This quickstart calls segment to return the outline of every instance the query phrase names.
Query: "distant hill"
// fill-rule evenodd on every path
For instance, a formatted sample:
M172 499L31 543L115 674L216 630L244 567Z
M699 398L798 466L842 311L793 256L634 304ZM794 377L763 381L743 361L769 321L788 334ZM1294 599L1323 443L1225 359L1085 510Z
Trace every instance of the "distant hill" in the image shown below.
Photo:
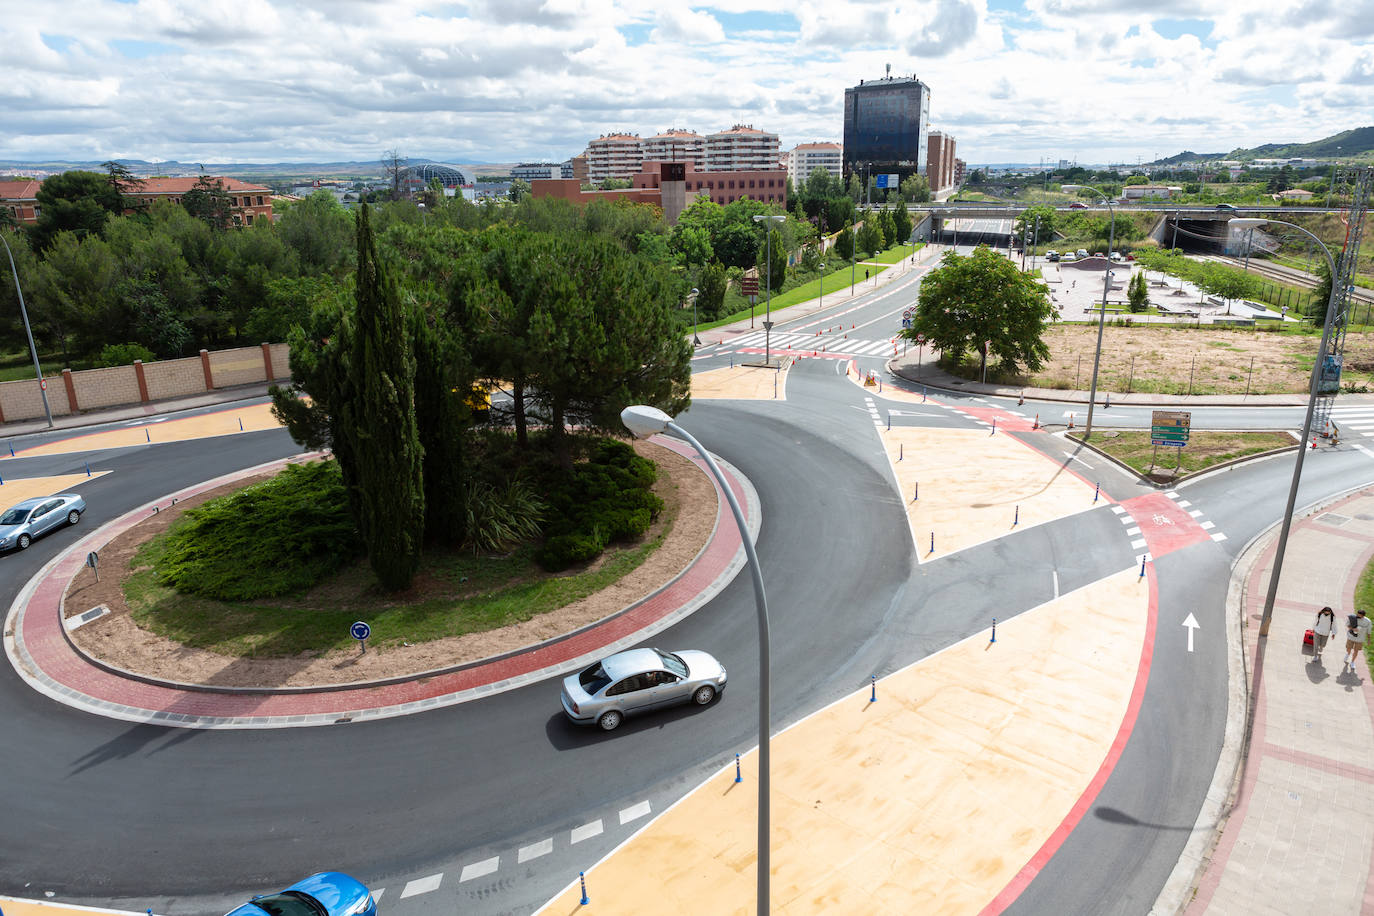
M1225 158L1225 153L1197 153L1186 150L1176 155L1160 159L1148 164L1158 166L1177 165L1183 163Z
M138 177L163 176L172 177L198 175L203 169L206 174L247 179L300 177L377 178L385 172L380 160L325 162L234 163L195 163L172 160L149 161L130 159L117 159ZM103 171L102 161L42 161L0 160L0 175L16 170L39 170L52 173L74 170ZM460 163L455 160L442 161L412 156L406 164L414 165L437 163L454 165L466 173L482 174L492 169L488 163ZM510 166L502 166L506 173Z
M1341 132L1322 139L1306 143L1269 143L1250 148L1238 148L1226 153L1195 153L1188 151L1147 164L1155 166L1177 165L1184 162L1226 159L1231 160L1248 160L1258 158L1290 158L1367 159L1374 158L1374 125Z

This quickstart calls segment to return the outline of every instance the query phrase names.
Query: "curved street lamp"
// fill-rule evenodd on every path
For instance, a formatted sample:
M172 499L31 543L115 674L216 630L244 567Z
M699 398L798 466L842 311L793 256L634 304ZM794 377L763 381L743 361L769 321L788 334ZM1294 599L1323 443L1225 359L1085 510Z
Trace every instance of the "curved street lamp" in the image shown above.
M688 294L692 302L693 314L693 341L694 347L698 347L702 345L697 332L698 323L697 318L697 297L699 294L699 289L693 287Z
M766 599L760 566L745 518L733 491L708 451L689 433L673 422L673 418L658 408L642 405L625 407L621 414L622 422L636 438L643 439L669 430L687 441L703 459L725 496L738 527L753 581L757 615L759 650L759 700L758 705L759 757L757 843L757 914L766 914L769 910L770 844L770 753L770 683L769 628Z
M1091 381L1089 403L1083 439L1086 441L1091 435L1102 345L1108 294L1111 276L1111 267L1110 254L1114 246L1114 226L1115 214L1112 198L1099 189L1091 186L1079 185L1080 188L1092 191L1100 196L1107 205L1111 219L1109 234L1109 244L1107 249L1108 263L1104 273L1104 282L1098 329Z
M771 237L773 230L771 223L782 222L786 219L785 215L773 214L757 214L752 217L755 222L764 222L769 223L765 239L766 253L767 286L766 293L766 312L764 324L765 332L765 355L764 366L771 366L770 342L771 334Z
M1251 231L1255 228L1270 223L1280 224L1296 229L1310 237L1327 257L1331 280L1331 289L1326 309L1320 346L1313 368L1302 434L1297 453L1272 571L1269 580L1258 637L1267 638L1292 520L1308 440L1311 430L1316 401L1319 391L1323 360L1329 344L1338 288L1335 262L1327 246L1315 235L1301 226L1284 220L1257 218L1234 218L1227 221L1230 227Z
M12 270L22 318L35 371L39 383L41 396L48 427L52 429L54 425L46 391L46 383L42 375L41 367L36 350L13 256L2 231L0 233L0 244L4 245Z

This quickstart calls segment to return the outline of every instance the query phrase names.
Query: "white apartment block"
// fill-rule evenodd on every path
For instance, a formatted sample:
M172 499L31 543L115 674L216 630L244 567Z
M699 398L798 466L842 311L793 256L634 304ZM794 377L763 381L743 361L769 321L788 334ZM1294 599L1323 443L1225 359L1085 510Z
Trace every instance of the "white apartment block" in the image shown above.
M794 188L800 188L815 169L822 168L828 171L835 177L842 177L843 165L843 148L839 143L829 142L801 143L785 155L785 166Z
M779 136L745 125L735 125L729 129L708 135L706 139L706 156L705 171L760 171L777 170L779 162Z
M696 170L704 170L706 161L706 138L690 130L672 128L644 140L642 144L643 161L668 161L691 162Z
M643 143L636 134L608 134L589 142L587 149L588 178L593 184L608 179L628 179L640 172L643 160Z

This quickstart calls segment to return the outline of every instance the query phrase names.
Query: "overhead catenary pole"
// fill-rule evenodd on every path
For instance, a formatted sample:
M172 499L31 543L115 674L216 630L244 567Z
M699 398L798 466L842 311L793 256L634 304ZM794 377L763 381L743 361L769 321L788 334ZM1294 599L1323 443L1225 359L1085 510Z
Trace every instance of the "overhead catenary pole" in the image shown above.
M44 380L31 329L13 256L4 234L0 231L0 244L4 244L12 271L22 319L35 372L40 388L40 393L48 428L54 427L52 415L46 391L46 381Z

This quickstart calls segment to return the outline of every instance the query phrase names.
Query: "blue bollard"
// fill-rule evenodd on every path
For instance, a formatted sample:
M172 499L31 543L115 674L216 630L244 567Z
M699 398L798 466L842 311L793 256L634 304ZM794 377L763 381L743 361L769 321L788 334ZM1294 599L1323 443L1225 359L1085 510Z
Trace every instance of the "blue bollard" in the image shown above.
M917 481L914 485L914 490L913 501L917 501L919 498L919 484Z
M238 420L240 431L243 431L243 426L241 418L238 418Z
M3 486L4 483L3 478L4 477L0 476L0 486Z
M879 378L878 381L879 394L881 394L883 389L883 383L881 378Z
M933 530L930 535L930 552L933 553L935 548L935 542Z
M90 471L89 464L88 460L85 464L86 476L88 477L92 476Z
M922 392L922 398L923 404L926 400L926 386L923 385Z
M876 676L871 676L871 691L870 702L876 702Z
M12 442L8 443L11 457L15 457L15 453Z
M145 437L146 441L150 443L150 433L147 427L145 427Z
M996 643L996 618L994 617L992 621L992 629L990 643Z
M1019 503L1015 508L1013 527L1016 527L1019 523Z
M889 432L891 428L891 416L890 411L887 416L887 422L886 427Z
M740 755L736 752L736 772L735 783L742 783L742 778L740 766Z
M991 434L995 434L996 430L996 419L994 416L992 423Z
M1142 555L1141 569L1140 572L1139 577L1142 578L1146 575L1146 555Z
M1100 492L1100 482L1095 484L1095 491L1093 503L1095 504L1098 501Z
M904 444L899 443L899 461L903 460L904 448Z
M590 903L590 900L586 890L585 873L579 872L581 891L580 905L586 905Z

